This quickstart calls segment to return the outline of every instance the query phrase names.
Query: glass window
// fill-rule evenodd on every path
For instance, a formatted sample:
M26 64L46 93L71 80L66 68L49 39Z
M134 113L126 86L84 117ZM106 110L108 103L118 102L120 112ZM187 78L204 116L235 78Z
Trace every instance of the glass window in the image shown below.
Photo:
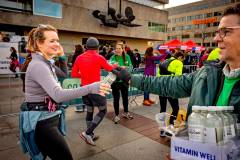
M212 36L212 32L207 32L209 33L204 33L204 34L205 39L207 37L211 37Z
M214 43L213 41L212 46L213 47L217 47L217 43Z
M211 23L207 23L206 26L207 27L211 27Z
M204 43L205 48L206 47L210 47L210 43Z
M186 25L188 26L184 26L184 30L189 30L193 27L190 25Z
M62 5L61 3L53 2L52 2L48 0L34 0L33 10L33 14L36 15L46 16L51 17L58 18L62 18Z
M190 38L190 35L188 34L184 35L182 35L182 38Z
M148 30L154 32L166 32L166 28L168 26L164 24L160 24L152 22L148 22Z
M215 22L214 21L213 26L219 26L219 22Z
M0 10L7 10L21 12L32 12L32 4L33 6L32 0L5 0L3 1L4 0L0 1Z
M195 25L195 29L197 29L201 27L199 26L201 25L197 24Z
M204 16L207 18L212 17L212 13L208 13Z
M214 16L221 16L223 14L220 12L214 12Z
M200 33L196 33L195 35L194 33L194 38L202 38L202 34Z

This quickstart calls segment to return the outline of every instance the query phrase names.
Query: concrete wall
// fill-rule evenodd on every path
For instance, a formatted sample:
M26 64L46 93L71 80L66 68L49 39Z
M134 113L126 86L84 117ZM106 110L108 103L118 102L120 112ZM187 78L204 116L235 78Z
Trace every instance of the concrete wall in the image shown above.
M123 40L125 41L127 46L130 46L131 49L135 49L136 48L138 49L140 53L144 53L146 48L149 46L149 42L153 42L154 43L156 41L151 41L144 39L129 38L117 37L101 35L82 34L71 33L67 32L63 31L65 32L59 32L60 43L61 43L63 47L65 52L68 54L70 54L74 52L74 45L78 44L82 44L82 40L83 38L87 38L91 36L94 36L99 39L112 40L119 42Z
M92 12L97 9L106 14L107 10L107 0L52 0L62 4L62 18L55 18L43 16L32 15L31 13L27 13L4 11L0 10L0 24L13 25L23 26L30 27L35 27L39 24L50 24L54 26L59 30L60 41L67 52L72 52L74 44L81 42L84 37L94 36L98 38L102 37L104 39L111 40L109 39L118 40L125 40L127 44L131 45L133 49L134 48L138 48L144 51L147 46L148 41L161 41L166 39L166 33L152 32L148 30L148 22L153 22L161 24L168 24L168 12L156 9L138 4L130 2L126 0L122 0L122 9L121 13L125 16L125 8L128 6L132 7L134 15L137 17L132 23L139 24L143 26L137 27L128 27L123 25L119 25L118 28L114 28L103 26L100 21L92 16ZM110 0L110 7L115 8L118 14L119 12L119 0Z
M122 11L123 15L126 7L129 6L133 8L133 11L136 18L133 22L134 23L142 25L141 27L133 27L133 28L121 25L117 28L106 27L101 25L100 21L92 16L92 11L97 9L103 12L107 12L107 0L61 0L56 0L57 2L62 3L63 9L62 7L63 18L61 19L34 15L27 13L21 13L4 11L0 11L0 23L34 27L41 23L45 24L46 23L52 24L52 25L61 30L89 33L111 35L128 37L161 40L165 38L165 34L161 33L153 33L149 32L147 26L149 21L163 24L167 24L167 12L137 4L126 1L122 1ZM119 6L118 1L114 0L110 0L110 6L118 10Z

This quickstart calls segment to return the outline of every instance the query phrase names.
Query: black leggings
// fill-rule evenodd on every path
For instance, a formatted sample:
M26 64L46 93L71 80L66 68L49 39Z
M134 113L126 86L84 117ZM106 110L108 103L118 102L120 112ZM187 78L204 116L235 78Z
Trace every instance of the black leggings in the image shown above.
M179 110L179 104L178 99L176 99L169 97L165 97L159 96L160 104L160 113L162 112L166 112L167 103L167 99L172 107L172 111L173 110L171 115L172 115L170 118L170 122L168 123L173 124L174 124L174 119L175 121Z
M119 114L119 107L120 93L121 91L123 105L124 111L124 112L128 112L128 85L122 82L116 82L111 85L113 98L113 102L115 114L117 117Z
M94 134L94 131L99 124L100 124L104 117L107 112L107 106L106 97L101 96L96 94L89 94L85 96L83 96L83 102L87 107L87 112L86 121L87 127L86 134L89 135ZM95 106L98 107L99 111L95 116L93 119L94 112L94 108Z
M35 141L38 148L45 158L48 156L50 159L55 160L73 160L72 155L68 146L63 136L59 130L58 128L59 124L59 116L55 116L55 117L49 119L43 120L38 122L35 131Z

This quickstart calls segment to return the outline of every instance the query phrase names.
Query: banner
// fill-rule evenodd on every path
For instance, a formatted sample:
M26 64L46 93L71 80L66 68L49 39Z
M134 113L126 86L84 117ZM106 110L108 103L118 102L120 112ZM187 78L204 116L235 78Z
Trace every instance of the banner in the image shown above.
M10 71L9 66L10 66L10 62L11 60L9 58L11 54L10 47L14 47L17 51L17 55L18 53L18 43L8 42L0 42L0 74L10 74L14 72Z
M213 18L204 19L200 19L194 20L193 19L192 24L196 24L194 25L199 24L205 24L217 22L217 18L215 17L211 17Z

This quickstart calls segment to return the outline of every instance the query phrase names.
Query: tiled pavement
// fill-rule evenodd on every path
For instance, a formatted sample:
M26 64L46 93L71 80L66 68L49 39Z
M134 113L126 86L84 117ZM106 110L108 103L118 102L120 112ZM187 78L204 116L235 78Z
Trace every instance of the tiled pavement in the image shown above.
M79 133L85 129L85 113L78 113L74 112L74 107L67 108L66 115L68 130L66 138L74 158L74 159L79 160L136 160L161 160L165 159L167 153L169 153L169 139L159 137L159 132L157 124L154 120L154 115L159 112L159 103L150 107L141 106L142 96L137 98L138 107L134 104L130 104L129 109L134 116L134 120L127 120L122 118L119 125L112 122L113 112L112 102L108 101L108 114L96 130L96 134L100 135L100 139L96 141L97 146L90 146L80 139ZM29 159L26 155L22 154L18 142L18 119L17 115L12 117L0 117L0 159L7 160L25 160ZM180 100L180 104L185 105L188 100L184 99ZM157 100L157 96L152 96Z
M138 133L155 141L165 145L169 147L170 147L170 139L166 137L167 138L162 138L159 136L159 132L158 125L155 121L151 119L140 115L135 113L130 113L133 115L134 119L130 120L123 118L122 119L119 124ZM112 112L108 113L107 118L112 119L113 116L114 118L114 114L115 113Z

